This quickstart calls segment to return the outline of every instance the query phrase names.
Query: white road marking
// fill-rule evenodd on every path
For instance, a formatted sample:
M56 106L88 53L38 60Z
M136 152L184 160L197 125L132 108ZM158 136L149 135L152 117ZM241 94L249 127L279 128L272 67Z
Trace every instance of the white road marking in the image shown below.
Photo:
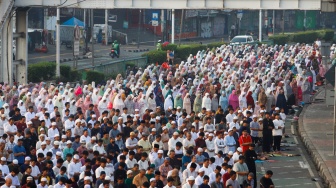
M261 167L261 170L262 174L265 174L265 169L262 165Z
M306 165L303 161L299 161L299 164L301 168L306 169L308 168L307 163Z
M314 177L314 174L306 158L303 154L302 150L299 146L297 149L298 149L304 162L306 163L308 168L307 168L309 173L311 177ZM315 182L316 187L321 188L322 188L318 182Z
M298 141L296 136L293 136L293 137L295 144L298 144Z

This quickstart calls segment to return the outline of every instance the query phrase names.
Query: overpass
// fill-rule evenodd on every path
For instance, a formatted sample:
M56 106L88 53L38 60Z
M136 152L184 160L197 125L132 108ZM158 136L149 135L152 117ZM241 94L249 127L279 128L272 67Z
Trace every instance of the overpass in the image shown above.
M1 38L2 40L0 45L1 49L0 68L0 81L3 81L12 84L14 79L20 83L27 83L28 52L27 47L28 42L27 27L28 23L27 16L30 7L56 7L59 13L60 8L98 9L185 9L215 9L219 10L228 9L230 10L241 9L260 10L260 22L262 18L261 10L321 10L321 7L326 7L330 11L335 11L329 8L334 6L331 0L14 0L0 0L0 26ZM13 51L13 40L16 40L16 53L15 55L17 60L13 61ZM16 31L13 34L13 24L15 24ZM56 56L57 63L59 66L59 57ZM59 45L59 41L56 36L57 47ZM59 75L59 68L55 73ZM59 20L57 25L59 26ZM12 19L14 17L17 19Z

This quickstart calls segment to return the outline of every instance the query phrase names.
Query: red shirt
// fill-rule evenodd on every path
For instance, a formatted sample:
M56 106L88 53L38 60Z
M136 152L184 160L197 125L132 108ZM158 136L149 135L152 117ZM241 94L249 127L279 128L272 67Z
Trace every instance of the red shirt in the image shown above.
M24 132L24 131L27 127L26 123L17 122L16 124L18 131L20 131Z
M250 135L247 135L246 137L243 135L241 135L239 139L240 146L242 149L244 154L247 149L248 151L249 145L242 146L242 144L252 142L252 139Z
M230 174L226 172L223 176L223 181L224 187L228 187L226 185L226 181L230 178Z

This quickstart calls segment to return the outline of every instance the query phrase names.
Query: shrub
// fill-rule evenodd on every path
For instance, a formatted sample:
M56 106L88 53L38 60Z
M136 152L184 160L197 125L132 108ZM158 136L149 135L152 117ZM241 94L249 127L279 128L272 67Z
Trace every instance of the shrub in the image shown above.
M55 63L47 62L39 62L41 63L32 64L28 66L28 80L31 82L38 82L51 79L55 76L56 72L56 65Z
M189 57L190 54L194 54L193 55L197 54L197 52L201 50L205 50L208 48L204 45L196 44L192 44L190 45L182 45L178 47L175 53L175 58L179 58L183 60L184 60Z
M319 36L317 35L319 35L317 31L304 31L306 32L301 32L295 33L294 32L293 37L292 41L294 42L301 43L313 43Z
M269 39L274 41L274 44L283 45L291 41L291 37L292 38L290 34L280 34L278 35L274 35L269 37Z
M161 63L166 61L167 57L166 52L164 51L158 51L154 50L156 51L150 51L143 54L142 56L145 57L147 56L148 60L148 64L155 64L156 62Z
M61 74L60 78L56 78L56 64L51 62L39 62L41 63L31 64L28 67L28 78L29 82L39 82L49 80L56 79L56 82L68 82L81 80L79 76L78 71L73 71L70 66L65 65L61 65L60 68L60 74Z
M92 83L90 82L95 81L97 84L100 83L104 82L105 78L105 75L103 73L96 71L88 70L86 73L86 79L87 83Z
M324 29L326 30L321 30L319 33L319 38L322 40L328 41L332 41L334 37L334 30L330 29Z
M325 29L323 30L312 30L308 31L300 32L289 34L282 34L270 36L269 39L273 40L275 45L276 44L282 45L289 42L302 43L313 43L317 38L321 38L319 39L327 41L332 41L334 36L334 30L330 29Z
M165 46L162 46L162 51L167 51L168 50L175 51L176 50L178 46L175 44L169 44Z
M215 48L216 50L217 47L221 47L223 45L228 43L222 42L212 42L214 43L210 43L206 45L208 49L209 47L211 49Z

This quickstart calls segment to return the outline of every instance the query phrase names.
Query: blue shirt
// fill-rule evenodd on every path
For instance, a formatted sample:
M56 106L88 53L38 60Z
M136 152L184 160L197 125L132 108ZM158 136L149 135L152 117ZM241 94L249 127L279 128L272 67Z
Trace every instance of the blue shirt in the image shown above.
M15 147L14 145L13 151L14 155L18 153L24 152L26 155L26 151L24 147L22 146L20 146L16 145ZM24 163L25 155L20 155L22 156L16 156L13 158L17 159L19 164L23 164Z
M191 157L189 156L184 155L182 158L182 170L183 172L186 168L185 163L190 163L191 161Z

